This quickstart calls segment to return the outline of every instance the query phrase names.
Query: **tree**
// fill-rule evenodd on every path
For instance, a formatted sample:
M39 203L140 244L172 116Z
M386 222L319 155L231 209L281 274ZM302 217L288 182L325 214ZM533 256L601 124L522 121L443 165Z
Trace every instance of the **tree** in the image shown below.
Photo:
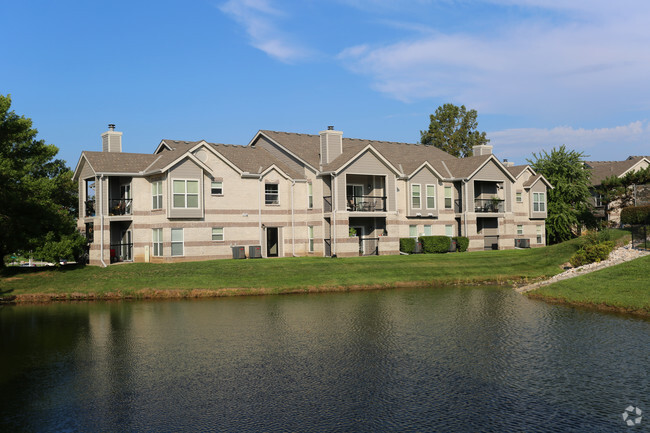
M650 183L650 166L640 170L626 173L623 177L611 176L606 178L595 189L601 196L601 201L605 207L607 217L611 211L613 211L635 205L636 185L645 185Z
M546 229L549 243L558 243L574 237L582 225L590 225L589 216L592 215L590 201L590 170L583 164L583 152L568 151L563 144L559 149L553 148L549 154L545 151L539 155L533 153L533 160L528 160L532 167L537 173L541 174L553 185L553 189L548 190Z
M435 114L430 115L430 124L427 131L420 131L421 135L421 143L427 145L432 145L457 157L463 157L472 156L472 146L487 144L490 140L486 138L486 133L477 131L478 124L477 119L477 111L472 109L468 111L464 105L458 106L449 103L437 108Z
M0 258L11 252L35 250L46 243L46 236L50 233L49 242L60 241L62 236L71 235L75 230L75 217L78 204L77 188L72 179L72 173L62 160L54 158L58 152L58 148L36 139L37 130L32 128L32 120L10 111L11 97L0 95ZM4 266L4 261L0 260L0 267Z

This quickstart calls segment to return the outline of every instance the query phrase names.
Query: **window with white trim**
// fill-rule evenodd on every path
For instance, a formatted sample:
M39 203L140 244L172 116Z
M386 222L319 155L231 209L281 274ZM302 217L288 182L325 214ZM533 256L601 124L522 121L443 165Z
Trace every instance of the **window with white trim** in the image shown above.
M163 182L161 181L156 181L152 183L152 209L162 209L162 186Z
M435 200L435 192L436 186L434 185L426 185L426 208L429 209L435 209L436 205Z
M521 236L522 234L523 236L523 225L517 225L517 235Z
M267 183L265 186L265 205L279 205L279 185L275 184Z
M432 226L430 225L424 225L424 230L423 232L425 236L431 236L432 234Z
M217 180L219 181L212 181L211 184L211 195L223 195L223 181Z
M153 228L152 231L152 255L158 257L163 255L163 241L162 228Z
M453 225L445 225L445 235L449 237L453 237Z
M453 206L452 199L453 195L452 194L452 187L450 186L446 186L444 187L445 201L445 209L452 209L452 204Z
M173 179L173 208L199 208L199 180L183 180Z
M420 209L421 205L421 185L419 184L412 184L411 187L411 207L414 209Z
M224 228L222 227L215 227L213 228L212 229L212 240L215 241L224 241Z
M543 227L542 225L538 225L537 228L537 234L536 238L538 244L544 243L543 242Z
M308 226L308 244L309 252L314 252L314 227L312 226Z
M545 204L545 193L533 193L533 211L536 212L545 212L546 207Z
M171 228L171 256L184 256L184 235L183 228Z
M307 185L308 195L308 209L313 209L313 187L312 183L308 183Z
M523 193L521 192L516 192L516 202L518 203L522 203L523 201Z
M416 238L417 238L417 225L409 225L409 237Z

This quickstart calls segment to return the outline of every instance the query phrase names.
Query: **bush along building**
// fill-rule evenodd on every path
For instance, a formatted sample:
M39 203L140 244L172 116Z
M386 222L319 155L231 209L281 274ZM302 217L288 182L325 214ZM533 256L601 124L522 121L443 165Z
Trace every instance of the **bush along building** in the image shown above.
M103 151L82 151L73 177L79 184L79 228L88 237L90 264L103 265L123 261L148 262L168 262L239 257L348 256L399 253L399 239L427 235L466 236L470 240L469 251L545 245L546 191L551 185L528 166L517 166L497 160L490 145L475 146L473 157L459 159L431 146L346 138L332 127L313 135L260 130L246 146L209 143L205 141L162 140L152 154L122 153L122 134L109 124L109 130L102 134Z

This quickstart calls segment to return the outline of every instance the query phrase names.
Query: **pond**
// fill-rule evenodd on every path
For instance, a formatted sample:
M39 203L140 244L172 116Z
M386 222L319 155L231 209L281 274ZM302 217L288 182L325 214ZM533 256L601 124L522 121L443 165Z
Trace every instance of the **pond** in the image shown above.
M612 432L627 429L622 414L628 406L638 407L649 415L634 430L641 431L650 427L650 320L547 304L528 299L505 288L438 288L177 301L54 304L5 307L0 310L0 431L235 431L368 431L525 431L529 432L564 431Z

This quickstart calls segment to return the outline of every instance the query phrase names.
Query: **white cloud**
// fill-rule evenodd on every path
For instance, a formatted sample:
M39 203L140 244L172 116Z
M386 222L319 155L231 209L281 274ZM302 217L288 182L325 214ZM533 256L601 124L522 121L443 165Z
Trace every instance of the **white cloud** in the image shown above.
M583 109L585 115L605 109L626 110L647 109L650 104L650 89L647 79L650 74L650 58L647 54L650 38L646 23L650 20L650 7L644 2L631 2L626 5L608 2L577 2L529 0L493 0L486 2L551 10L562 18L543 19L532 13L524 20L514 23L506 20L479 32L421 34L413 38L382 45L365 44L342 51L338 58L352 71L370 77L373 87L399 100L408 101L441 98L473 107L484 113L516 112L529 115L554 111L549 117L566 115Z
M281 61L289 63L307 57L310 52L277 28L276 21L285 18L285 14L272 6L268 0L230 0L220 6L220 10L242 25L249 37L252 46Z
M499 131L494 131L487 134L494 149L495 154L501 158L515 159L523 164L526 158L530 158L533 152L538 153L543 150L549 151L564 144L570 149L581 151L588 155L590 160L621 160L631 155L650 155L650 123L646 121L636 121L625 125L608 128L585 129L562 126L548 129L533 128L510 129Z

